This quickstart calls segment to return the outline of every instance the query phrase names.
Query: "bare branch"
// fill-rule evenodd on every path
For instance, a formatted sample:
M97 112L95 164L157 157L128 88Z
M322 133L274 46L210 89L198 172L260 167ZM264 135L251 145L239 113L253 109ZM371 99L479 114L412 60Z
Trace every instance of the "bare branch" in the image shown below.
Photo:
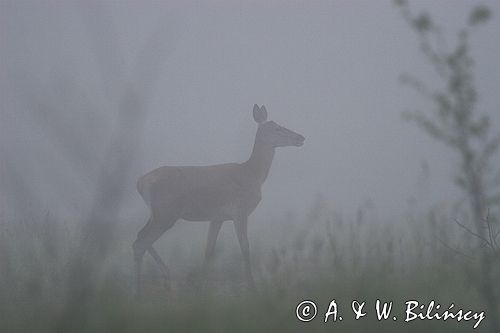
M437 236L434 236L444 247L453 252L469 260L474 260L474 258L453 247L447 244L442 239Z
M473 231L469 228L461 223L456 219L454 219L455 223L461 227L469 233L483 241L483 242L491 248L492 247L488 240L481 236L475 232Z
M482 220L486 223L488 231L488 235L490 239L490 242L489 242L492 248L498 247L494 236L493 235L493 231L490 219L490 209L488 208L487 212L487 216Z
M494 238L497 239L500 234L500 230L498 230L495 235Z

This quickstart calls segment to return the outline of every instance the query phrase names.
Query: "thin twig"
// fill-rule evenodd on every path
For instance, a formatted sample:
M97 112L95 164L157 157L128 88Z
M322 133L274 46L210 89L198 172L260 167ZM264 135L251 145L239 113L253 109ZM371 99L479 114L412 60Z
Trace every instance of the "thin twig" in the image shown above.
M476 233L466 226L461 223L456 219L453 220L458 224L456 225L458 225L468 232L481 240L487 245L490 247L492 247L488 240Z
M488 235L490 239L490 242L491 246L493 249L497 247L498 245L496 242L496 237L493 237L493 231L492 226L490 220L490 210L488 207L486 218L482 220L486 223L486 224L488 228Z
M500 234L500 230L499 229L496 233L494 238L497 239Z
M498 235L500 234L500 230L498 230L492 237L494 245L495 245L495 250L500 250L500 247L497 241Z
M490 244L494 245L493 244L492 233L491 224L489 220L489 209L488 207L487 214L486 218L483 219L483 223L484 221L486 225L488 230L488 236L490 239Z
M442 239L437 236L434 236L443 246L451 251L456 253L457 254L462 256L467 259L472 260L474 260L474 258L468 255L453 247L445 243Z

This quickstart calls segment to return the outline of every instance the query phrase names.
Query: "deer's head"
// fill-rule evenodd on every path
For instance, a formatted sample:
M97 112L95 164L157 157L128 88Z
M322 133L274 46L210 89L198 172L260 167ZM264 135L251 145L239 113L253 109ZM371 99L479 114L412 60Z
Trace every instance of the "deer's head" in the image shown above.
M259 125L256 136L256 141L276 147L295 146L302 146L305 139L303 136L272 121L267 121L267 111L264 105L260 108L255 104L253 108L253 115L254 119Z

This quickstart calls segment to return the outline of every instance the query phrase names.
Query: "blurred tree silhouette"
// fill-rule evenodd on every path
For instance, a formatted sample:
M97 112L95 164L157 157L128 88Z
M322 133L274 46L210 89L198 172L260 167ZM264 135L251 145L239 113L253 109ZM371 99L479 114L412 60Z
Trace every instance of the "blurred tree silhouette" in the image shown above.
M405 117L413 121L432 137L445 144L458 154L461 160L460 168L455 177L455 182L464 193L470 206L473 227L469 227L456 219L457 224L478 241L476 254L480 268L475 281L488 309L491 332L500 332L498 313L498 285L495 281L494 267L499 263L500 252L498 222L495 214L491 214L500 204L500 174L494 159L500 147L500 133L493 133L488 115L480 114L477 110L478 96L474 79L474 63L470 51L469 36L479 25L488 21L492 13L486 6L477 6L471 10L468 21L458 32L456 46L452 49L447 51L444 44L445 38L440 28L432 19L431 15L427 13L414 14L406 1L398 0L396 4L400 9L404 18L411 28L416 31L423 54L433 68L444 85L443 89L431 89L416 77L407 74L402 76L402 81L411 86L433 104L433 110L427 113L416 111L406 113Z
M99 71L102 81L102 88L107 99L105 105L94 105L89 98L87 104L97 119L94 128L80 128L81 124L67 121L75 112L77 100L87 96L70 80L58 80L54 86L49 86L47 93L64 91L63 97L47 98L39 92L40 88L25 84L25 94L40 125L45 131L56 149L60 151L66 163L73 168L76 178L90 180L95 186L91 205L81 226L83 236L75 246L68 268L68 279L63 287L66 293L65 304L54 328L58 332L69 332L86 331L89 314L99 292L104 262L112 248L117 217L125 191L124 185L135 157L142 132L148 101L163 63L175 45L172 41L168 20L162 20L139 53L136 62L131 70L127 71L113 26L112 16L106 3L97 1L89 1L79 7L90 42L91 50L97 61ZM101 139L108 137L110 141L97 141L100 145L99 150L91 144L96 135ZM112 127L106 130L101 123L111 114ZM69 75L63 72L62 77L66 79ZM102 133L97 128L107 132ZM102 150L104 154L98 154Z

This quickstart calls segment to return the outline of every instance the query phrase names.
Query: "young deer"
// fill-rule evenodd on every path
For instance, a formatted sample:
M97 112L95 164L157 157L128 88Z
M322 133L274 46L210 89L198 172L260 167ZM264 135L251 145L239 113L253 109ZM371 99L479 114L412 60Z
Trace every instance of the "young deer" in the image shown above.
M137 293L140 293L141 283L141 265L144 254L147 250L161 268L167 287L171 284L167 267L153 247L153 243L179 219L190 221L210 221L205 257L205 266L213 257L216 240L223 222L229 220L234 221L235 230L243 256L247 281L251 288L255 287L251 270L249 248L247 233L247 219L261 200L261 186L266 179L271 165L276 147L293 146L302 146L305 139L302 135L283 127L272 121L267 121L267 108L254 105L253 116L258 125L252 154L246 162L240 164L234 163L206 166L165 166L158 168L143 176L138 180L137 187L140 194L151 210L151 216L146 224L139 232L136 240L133 245L136 275Z

